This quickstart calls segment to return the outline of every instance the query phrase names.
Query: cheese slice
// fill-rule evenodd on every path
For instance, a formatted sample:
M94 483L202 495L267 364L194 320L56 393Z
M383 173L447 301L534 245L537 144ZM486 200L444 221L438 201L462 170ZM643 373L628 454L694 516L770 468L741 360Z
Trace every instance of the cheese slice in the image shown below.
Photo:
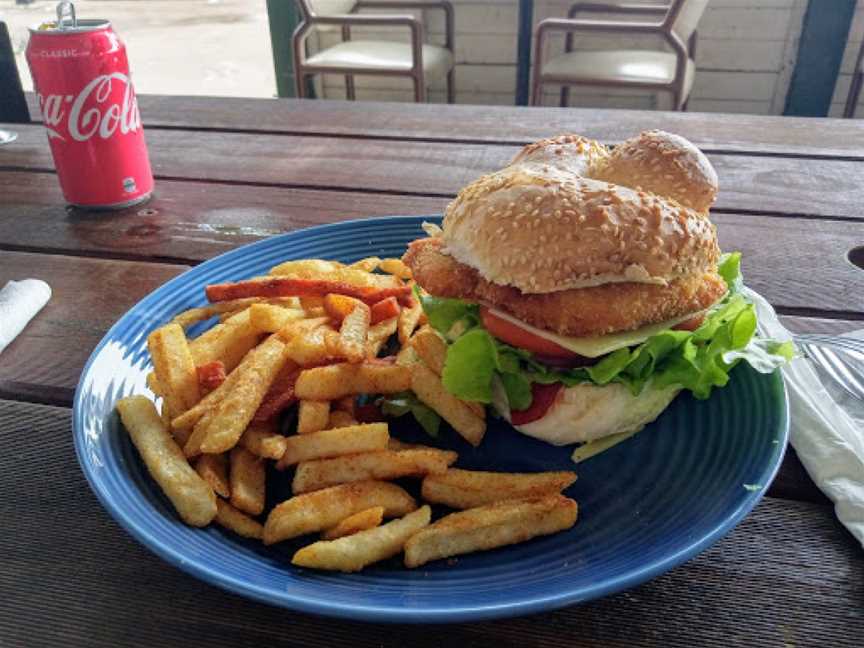
M603 336L587 337L571 337L559 335L533 326L497 309L490 308L491 312L498 317L512 323L537 336L548 340L568 350L585 357L594 358L602 356L621 348L638 345L647 339L698 315L703 312L689 314L679 318L656 324L649 325L635 330L608 334Z

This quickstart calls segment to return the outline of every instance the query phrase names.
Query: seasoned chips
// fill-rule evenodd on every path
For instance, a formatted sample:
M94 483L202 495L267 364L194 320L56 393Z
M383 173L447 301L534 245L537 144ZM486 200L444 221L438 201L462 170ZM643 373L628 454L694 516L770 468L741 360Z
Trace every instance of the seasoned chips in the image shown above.
M405 551L404 563L411 568L439 558L500 546L573 526L577 504L559 494L576 479L570 472L515 474L451 469L458 456L454 451L399 441L391 436L385 414L401 407L428 422L433 409L472 444L479 444L486 430L484 405L460 400L446 391L441 380L448 349L446 340L428 326L408 268L399 260L368 257L350 265L317 259L289 261L273 268L268 276L206 287L209 305L189 309L149 335L148 344L155 369L147 377L147 385L161 403L161 416L144 396L118 401L118 411L147 468L187 524L203 527L211 522L241 536L271 544L317 532L322 539L297 550L291 562L305 568L352 572ZM291 496L267 511L268 465L293 470ZM462 510L432 523L431 510L388 479L420 478L425 501ZM184 327L218 316L219 322L198 337L187 339ZM274 478L274 492L287 482Z
M318 532L332 527L348 516L375 506L383 507L385 516L401 516L417 508L415 500L403 489L397 485L381 481L367 481L341 485L306 494L296 495L275 507L268 516L265 524L263 540L266 545L309 533Z
M570 528L575 524L577 516L577 502L560 495L551 495L538 499L501 502L450 514L410 538L405 545L405 566L416 567L431 561L476 551L481 551L526 541L537 536L546 535Z
M299 566L333 571L352 572L359 571L368 565L396 555L413 535L428 525L431 519L431 508L426 505L400 519L392 521L382 526L360 532L332 541L323 540L304 547L295 553L292 559L293 564Z
M183 520L193 526L207 526L216 515L216 498L212 488L196 473L186 460L180 448L169 434L154 406L145 396L132 396L118 400L117 407L124 425L152 477L172 503Z

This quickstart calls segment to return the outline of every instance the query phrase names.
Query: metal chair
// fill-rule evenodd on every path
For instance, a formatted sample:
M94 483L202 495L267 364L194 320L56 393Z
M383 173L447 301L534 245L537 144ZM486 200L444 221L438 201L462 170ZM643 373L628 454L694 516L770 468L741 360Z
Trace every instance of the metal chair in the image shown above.
M862 83L864 83L864 44L863 42L857 56L855 70L852 77L850 88L843 114L844 118L854 118L862 87Z
M453 44L454 24L452 4L445 0L296 0L303 19L295 31L292 39L294 55L296 92L298 97L306 97L306 79L315 74L345 74L346 95L349 100L355 100L354 75L405 76L413 80L415 102L425 102L427 98L427 84L429 79L446 76L447 103L454 103L454 63ZM361 15L354 13L365 9L435 9L445 12L446 39L444 47L425 44L423 23L409 14L399 15L383 14ZM373 27L405 27L410 31L411 43L367 40L351 40L351 26ZM305 46L308 35L317 28L330 28L341 27L342 42L307 56Z
M0 122L15 123L30 123L29 110L18 72L14 53L6 24L0 20Z
M543 86L549 83L563 86L561 94L562 106L569 101L569 88L578 85L623 88L636 88L670 95L672 109L685 111L695 74L696 28L710 0L673 0L666 5L634 5L581 2L572 6L567 19L547 19L539 23L536 32L532 94L532 105L542 104ZM628 36L648 34L659 36L673 51L628 49L573 51L573 36L580 34L602 34ZM605 19L573 19L580 12L599 12L635 16L654 16L660 19L654 22ZM548 36L556 31L567 34L564 53L543 62Z

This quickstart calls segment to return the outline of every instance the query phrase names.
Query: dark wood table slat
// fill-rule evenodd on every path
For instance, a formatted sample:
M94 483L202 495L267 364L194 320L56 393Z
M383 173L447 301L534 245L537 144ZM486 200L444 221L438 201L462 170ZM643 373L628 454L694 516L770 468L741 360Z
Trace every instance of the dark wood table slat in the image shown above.
M448 197L479 176L507 165L520 147L438 142L423 143L346 138L215 132L154 130L148 134L150 155L156 177L217 182L339 189ZM864 198L864 163L853 161L763 157L717 154L709 156L719 175L721 190L716 206L718 210L747 211L864 220L860 207ZM19 127L19 142L1 152L0 167L51 171L53 165L41 125Z
M25 253L8 252L0 255L0 286L10 279L31 276L47 280L54 290L52 300L5 351L0 359L0 397L70 406L79 376L92 350L114 322L135 303L164 282L185 270L188 266ZM793 455L786 463L774 487L779 496L809 501L824 501ZM794 330L802 332L815 331L837 333L860 328L863 323L843 320L813 320L806 318L784 318L784 323Z
M160 260L195 263L254 240L311 225L373 215L441 213L447 199L221 185L168 181L160 182L157 197L147 205L113 213L84 213L61 208L59 189L53 175L19 172L0 175L0 249L41 251L135 259ZM847 252L862 242L860 224L837 221L787 220L778 228L778 218L745 214L715 214L723 249L742 251L747 282L780 307L811 315L811 310L836 311L844 317L864 317L864 272L847 261ZM16 278L12 256L6 262L10 278ZM26 267L16 271L27 274Z
M153 289L184 271L187 266L136 262L122 262L76 257L9 252L1 252L0 257L0 285L5 285L6 281L31 277L46 280L52 288L53 295L46 307L30 322L24 332L4 350L0 358L0 397L66 404L70 404L78 378L93 348L120 316Z
M390 139L503 143L520 145L560 133L577 133L612 144L632 136L643 130L657 128L683 135L705 150L775 155L826 156L864 159L860 143L864 137L864 124L855 120L784 118L783 128L777 128L775 117L737 114L656 112L652 111L538 108L458 105L448 107L375 102L318 101L311 103L290 99L262 99L190 97L139 95L138 100L146 129L168 128L229 130L233 131L374 137ZM34 120L40 117L33 94L29 98Z
M14 525L14 532L0 534L0 636L4 645L170 646L199 644L210 648L267 645L326 647L349 644L357 648L412 645L422 648L451 644L506 648L574 646L717 647L740 645L767 647L804 646L858 647L864 632L864 618L858 612L864 592L864 558L859 547L833 517L831 506L766 498L742 524L705 553L649 583L613 597L543 615L441 628L371 625L311 617L252 602L203 583L165 563L138 544L107 515L89 489L73 454L69 409L0 401L0 433L10 451L0 454L0 514Z

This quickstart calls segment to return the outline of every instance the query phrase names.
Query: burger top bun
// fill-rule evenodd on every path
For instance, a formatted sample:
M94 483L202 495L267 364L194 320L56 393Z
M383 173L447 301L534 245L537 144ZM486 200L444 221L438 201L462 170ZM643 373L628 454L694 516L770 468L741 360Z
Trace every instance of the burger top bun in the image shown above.
M686 139L660 131L649 131L623 143L611 151L596 141L568 134L526 146L507 168L481 178L462 190L446 210L442 235L448 253L461 262L474 268L489 282L516 287L524 293L546 293L618 282L666 283L675 278L713 269L719 256L716 232L706 213L717 193L717 176L706 157Z

